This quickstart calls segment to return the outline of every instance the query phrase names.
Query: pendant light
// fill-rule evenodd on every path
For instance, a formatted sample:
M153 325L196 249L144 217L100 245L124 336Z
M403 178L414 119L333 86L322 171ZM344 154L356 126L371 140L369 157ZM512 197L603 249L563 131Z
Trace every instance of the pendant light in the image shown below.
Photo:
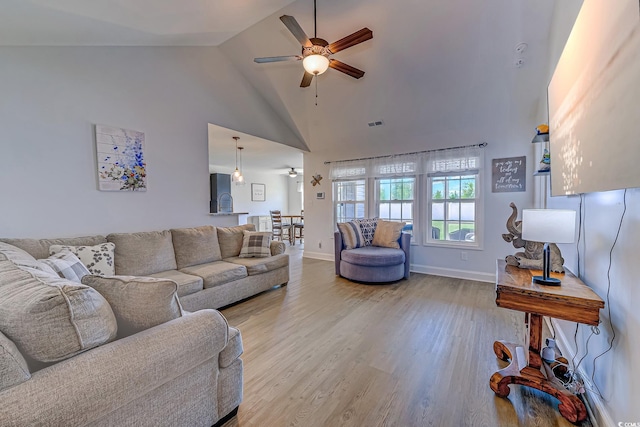
M245 185L246 183L242 174L242 150L245 148L241 146L239 147L238 147L240 159L240 175L237 180L236 183L236 185Z
M298 175L297 170L296 172L294 167L293 166L289 172L288 171L289 177L294 178Z
M235 140L235 153L236 157L235 166L235 170L232 175L232 181L238 184L239 182L243 182L244 179L242 175L241 171L238 167L238 155L240 148L239 150L238 143L239 137L235 136L231 137Z

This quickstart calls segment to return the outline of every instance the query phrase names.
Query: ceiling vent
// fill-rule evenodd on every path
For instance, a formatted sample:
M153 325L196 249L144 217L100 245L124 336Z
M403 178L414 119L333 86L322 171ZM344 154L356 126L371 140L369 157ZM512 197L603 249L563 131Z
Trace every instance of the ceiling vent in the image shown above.
M379 121L373 121L368 123L368 126L371 127L375 127L384 125L384 122L381 120L377 120Z

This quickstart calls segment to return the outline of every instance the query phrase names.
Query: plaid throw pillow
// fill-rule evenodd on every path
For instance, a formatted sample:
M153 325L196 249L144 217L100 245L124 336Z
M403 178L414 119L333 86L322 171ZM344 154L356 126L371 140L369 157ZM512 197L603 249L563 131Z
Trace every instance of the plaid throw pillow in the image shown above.
M38 260L49 266L62 278L70 280L74 282L81 283L81 278L91 273L88 270L78 257L68 250L63 250L45 259Z
M359 224L362 235L364 239L364 246L368 246L372 245L372 243L378 221L378 218L374 218L370 219L362 219L354 221Z
M258 257L258 258L271 256L270 247L271 237L271 233L267 232L254 232L245 230L243 233L243 239L242 246L239 257L243 258Z
M49 249L50 256L66 249L67 249L79 258L82 263L87 267L91 274L103 276L111 276L115 275L114 258L115 244L110 242L92 246L79 246L57 245L51 245Z
M352 249L361 247L365 246L365 242L359 224L355 221L352 221L344 223L338 223L338 228L342 236L343 243L346 249Z

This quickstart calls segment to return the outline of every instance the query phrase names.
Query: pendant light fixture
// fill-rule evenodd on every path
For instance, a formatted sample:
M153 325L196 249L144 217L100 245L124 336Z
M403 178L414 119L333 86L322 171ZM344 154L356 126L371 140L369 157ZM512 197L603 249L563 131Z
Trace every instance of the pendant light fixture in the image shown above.
M232 175L232 181L236 183L236 185L240 185L244 182L244 178L241 171L241 165L239 170L238 165L238 156L240 152L240 166L241 164L241 151L244 147L238 147L238 143L239 137L235 136L231 137L235 140L235 149L236 147L235 153L236 155L235 170Z
M297 177L298 174L294 167L293 166L289 172L288 171L289 177L293 178Z

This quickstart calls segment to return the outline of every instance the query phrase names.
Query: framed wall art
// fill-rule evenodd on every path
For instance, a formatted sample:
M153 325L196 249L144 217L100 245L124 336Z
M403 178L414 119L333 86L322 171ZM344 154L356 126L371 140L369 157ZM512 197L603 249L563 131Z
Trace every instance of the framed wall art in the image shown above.
M146 164L144 154L145 135L143 132L96 124L95 129L98 175L98 190L103 191L146 191L147 187L146 174Z
M251 200L254 201L266 201L266 184L252 183L251 186Z

